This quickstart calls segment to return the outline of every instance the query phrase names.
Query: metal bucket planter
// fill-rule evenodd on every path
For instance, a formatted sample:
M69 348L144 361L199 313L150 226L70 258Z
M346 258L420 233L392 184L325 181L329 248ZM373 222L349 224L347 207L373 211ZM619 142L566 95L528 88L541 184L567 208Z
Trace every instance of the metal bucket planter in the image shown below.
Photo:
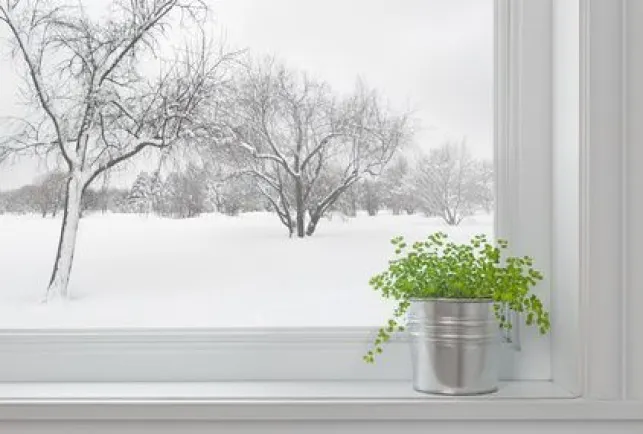
M493 311L493 304L491 300L481 299L429 299L427 300L412 300L408 313L408 321L407 328L409 332L413 366L413 386L416 391L449 395L475 395L497 391L499 338L498 327Z

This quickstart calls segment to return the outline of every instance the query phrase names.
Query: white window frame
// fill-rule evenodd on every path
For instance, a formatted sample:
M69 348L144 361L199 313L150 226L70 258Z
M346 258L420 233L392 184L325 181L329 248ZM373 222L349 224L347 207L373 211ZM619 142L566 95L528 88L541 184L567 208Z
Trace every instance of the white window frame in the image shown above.
M361 359L377 328L321 328L206 330L111 330L107 331L37 330L25 332L6 331L2 333L3 347L12 349L10 357L0 360L0 381L135 381L344 380L406 380L410 379L409 352L404 338L400 337L389 345L385 354L374 367L364 364ZM551 232L549 221L550 197L550 158L548 147L540 146L549 140L551 128L550 106L551 80L541 80L551 69L551 45L540 40L541 34L549 34L551 5L546 2L533 2L497 0L495 10L496 129L497 205L496 232L512 241L514 252L536 256L540 268L549 276L550 237L537 235ZM502 380L550 380L549 337L539 338L518 326L512 336L513 345L503 346ZM531 218L531 205L519 199L525 195L536 197L537 215ZM539 289L544 299L548 301L549 281ZM528 57L519 55L525 50L533 54ZM36 356L45 352L50 356L46 359ZM297 361L286 365L283 360Z
M578 103L571 113L552 110L565 85L565 52L553 53L553 46L563 38L569 16L547 0L497 0L498 47L497 116L503 128L497 128L498 210L498 235L511 238L518 254L525 252L552 262L540 265L548 275L571 264L572 273L556 273L540 289L552 307L553 332L550 340L537 340L523 328L514 339L516 348L507 347L511 380L543 377L577 398L562 405L545 394L538 401L512 403L512 418L542 417L573 418L584 416L631 419L643 418L643 382L632 362L643 358L643 315L636 315L626 302L641 299L631 283L632 253L641 253L626 242L631 226L627 213L636 209L626 187L629 175L616 176L626 172L628 151L625 109L627 105L626 45L629 0L577 0ZM410 375L406 345L400 338L374 367L365 366L360 358L374 330L340 328L332 329L245 330L213 330L13 331L0 332L0 382L86 382L253 381L306 381L406 380ZM225 417L226 410L245 417L351 418L388 419L466 418L501 417L508 404L492 399L481 401L400 399L396 401L345 399L333 402L308 400L298 403L285 399L270 402L246 401L245 411L229 402L214 412L212 407L186 404L173 409L148 403L138 414L141 418ZM577 203L554 197L553 180L560 180L568 170L579 175L568 178L578 191ZM574 121L574 111L578 117L576 159L564 157L557 150L570 136L560 122ZM15 402L4 403L0 397L0 417L25 413ZM114 413L135 418L125 402L107 409L105 418ZM549 298L549 285L576 285L563 293L560 287ZM577 240L577 248L560 248ZM571 221L563 217L572 212Z

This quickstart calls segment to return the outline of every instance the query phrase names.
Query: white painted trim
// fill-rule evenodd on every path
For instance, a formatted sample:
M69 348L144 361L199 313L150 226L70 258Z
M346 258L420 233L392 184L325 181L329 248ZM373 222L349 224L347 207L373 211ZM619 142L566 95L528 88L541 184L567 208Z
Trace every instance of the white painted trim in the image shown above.
M76 421L139 420L192 421L256 420L266 421L289 420L367 420L376 421L503 420L643 420L643 404L639 402L627 402L613 403L571 399L569 394L549 382L520 382L504 384L498 394L485 396L452 398L426 395L411 391L407 382L342 382L183 383L175 384L108 383L54 384L0 384L0 421ZM541 398L554 395L556 399Z
M581 29L581 186L581 312L583 396L589 399L619 401L636 399L643 403L643 375L640 370L643 359L643 316L641 310L643 279L640 262L643 254L641 224L641 167L643 163L641 124L643 97L641 76L642 48L639 22L643 19L643 10L636 0L584 0L582 4Z
M583 334L584 396L594 399L621 400L624 396L624 372L625 354L623 321L625 297L623 273L624 251L623 213L624 207L622 192L625 187L623 183L623 101L625 88L623 82L623 0L587 0L583 3L581 55L583 64L581 82L581 254L581 329Z
M0 333L0 382L35 381L81 382L104 381L118 382L133 381L165 382L206 381L233 381L252 380L256 381L357 380L409 380L411 376L410 353L405 335L394 336L386 351L373 366L365 364L361 359L377 333L377 328L311 328L287 329L168 330L129 330L7 331ZM504 372L512 372L513 350L503 347ZM512 376L504 375L502 379L513 380ZM539 380L540 378L523 377L524 379Z
M579 135L580 140L579 147L579 243L579 258L580 262L579 273L579 332L581 344L581 350L578 356L580 366L579 373L579 381L580 391L583 396L587 396L588 363L587 359L588 353L587 349L588 333L585 327L589 305L587 296L584 294L590 280L589 257L588 246L590 241L589 226L589 153L587 147L589 136L589 108L591 103L589 87L589 76L590 64L589 59L590 27L589 0L584 0L581 4L579 21L580 39L580 78L579 101L580 116Z
M643 122L643 42L643 28L640 24L643 14L643 2L636 0L626 0L624 9L625 21L624 30L625 34L626 65L624 79L626 83L625 100L627 117L625 121L624 142L626 146L624 151L625 197L625 226L624 247L626 260L624 264L624 283L626 288L624 341L626 345L625 369L626 387L625 393L626 399L637 399L643 401L643 316L640 311L643 304L643 268L640 263L643 256L643 184Z
M569 390L579 395L581 380L579 374L580 363L578 355L581 348L579 341L580 328L579 321L580 266L579 249L580 223L580 162L580 70L581 66L580 51L580 0L566 0L553 2L553 93L552 116L552 236L551 256L552 262L551 318L552 378Z
M67 382L90 381L147 381L154 382L177 381L285 380L403 379L408 377L408 352L406 343L395 337L381 363L370 366L363 363L362 358L377 329L345 329L298 329L158 330L108 330L28 331L6 332L0 334L0 381L62 381Z
M517 148L511 145L517 143L519 134L520 78L519 61L520 57L519 36L519 21L522 2L513 2L509 0L496 0L495 4L494 63L495 67L494 76L494 190L495 203L494 236L511 240L516 232L513 226L512 207L517 202L518 182L511 182L517 176ZM505 338L516 351L521 349L520 334L521 325L512 312L506 312L513 317L514 326L511 332L505 332Z
M185 400L36 400L9 400L0 403L0 420L10 421L121 420L289 420L406 421L475 420L564 421L599 420L619 422L643 420L643 384L640 366L643 359L643 316L640 311L643 283L640 262L643 252L643 232L633 219L643 216L640 181L643 152L636 145L643 137L640 119L634 116L643 113L643 96L640 75L634 76L631 72L643 69L641 54L636 59L631 52L642 43L631 25L623 30L624 0L582 0L580 21L581 81L580 138L580 271L581 355L580 353L582 399L492 399L482 398L460 399L346 399L189 401ZM638 16L632 17L634 3L629 3L626 20L638 23L643 17L643 8L637 7ZM63 336L49 350L74 343ZM191 343L208 346L207 338L203 336ZM622 54L624 49L636 62L636 69ZM12 352L3 342L0 347L3 357ZM39 355L46 360L51 360L51 353L46 349ZM132 337L129 346L134 348L141 343ZM321 336L315 343L321 345L328 342ZM624 163L630 169L621 177ZM262 336L264 343L276 338ZM90 341L94 338L88 334L82 339ZM626 109L630 119L622 120ZM639 424L626 426L634 431ZM623 31L631 43L625 44ZM629 73L623 71L624 66L631 68ZM174 341L184 338L176 334Z
M552 78L552 0L541 1L521 0L497 0L496 5L496 55L495 136L496 200L495 231L497 237L510 240L511 254L533 256L546 277L536 290L546 306L550 307L552 274L551 258L552 240ZM515 318L516 329L510 336L519 351L511 355L509 364L511 371L510 378L552 378L550 336L539 337L533 328L521 327L519 318Z
M620 270L622 292L620 309L622 314L620 321L621 333L619 342L623 356L621 360L621 395L624 400L628 395L628 359L627 355L628 317L628 310L627 306L629 301L628 290L629 284L628 273L628 248L629 244L628 233L629 229L628 220L628 164L627 160L628 156L627 145L628 117L627 113L628 107L628 65L627 61L628 39L628 0L623 0L621 8L621 30L620 35L621 53L621 78L619 91L621 98L621 122L620 129L622 149L620 153L621 160L620 165L621 169L620 186L620 200L622 205L621 214L620 238L621 246L620 259L621 257Z
M402 401L380 403L356 401L333 402L329 407L315 400L303 407L288 402L265 407L256 402L247 402L233 410L241 414L253 408L266 415L275 410L283 417L305 408L299 417L320 416L331 407L337 414L390 417L427 417L441 414L445 417L604 418L622 418L641 417L643 383L637 362L642 360L641 315L632 302L641 299L641 274L633 273L642 252L634 240L626 242L635 228L632 216L641 215L640 186L631 184L640 171L622 170L643 163L629 158L636 155L634 144L625 141L642 138L634 122L621 119L636 101L633 95L626 97L635 78L624 71L629 65L623 53L633 50L623 39L631 36L632 26L623 26L623 20L636 19L625 15L624 0L582 0L580 14L580 100L580 315L581 353L579 357L582 398L565 402L542 400L526 403L511 399L501 403L496 400L476 401L474 405L464 405L462 401L438 400L418 404ZM67 367L67 374L86 380L98 377L107 381L116 381L108 372L124 360L115 360L110 350L119 349L121 355L139 357L139 372L149 373L149 379L165 375L167 381L188 377L221 379L211 369L221 365L237 366L243 373L245 360L272 366L266 354L255 351L289 348L288 365L284 363L268 377L310 380L310 369L348 360L354 361L344 372L362 379L399 379L408 377L405 343L394 341L391 352L370 371L362 363L359 356L371 330L327 331L322 334L292 332L287 336L281 331L239 331L219 333L178 331L174 333L151 331L135 334L86 332L82 334L5 334L0 337L0 374L10 379L12 370L33 380L52 375L56 369ZM25 417L32 410L43 417L60 417L70 408L69 417L81 409L73 403L37 403L31 408L29 403L3 403L4 414ZM105 406L97 402L82 408L89 416L106 415L115 408L113 416L143 414L161 416L158 404L142 403L140 407L124 403ZM198 417L212 411L235 408L233 403L219 403L216 410L209 404L193 407L186 403L178 413ZM158 359L171 357L175 367L171 372L157 371ZM189 347L207 356L190 365L192 357L182 351ZM66 363L71 356L89 357L72 370ZM230 357L231 347L246 349L246 359ZM15 358L17 346L29 352L31 357L26 359ZM519 138L531 137L534 131L520 126ZM528 340L523 339L520 357L529 353ZM524 105L520 104L522 119L534 114L534 107L523 113ZM337 375L332 367L319 375ZM518 159L521 169L527 164L522 154ZM314 362L320 354L324 354L323 363ZM304 365L309 371L297 371ZM386 357L394 359L388 366ZM230 358L222 364L222 357Z
M335 400L339 399L354 400L405 400L432 401L455 398L444 397L416 392L410 387L411 381L254 381L143 383L0 383L0 403L29 401L36 400L44 402L75 401L92 401L117 402L121 400L152 401L186 401L265 400ZM544 399L542 398L568 399L574 397L565 390L548 381L522 381L518 382L501 382L498 392L491 395L460 398L465 400Z
M521 97L520 74L520 45L518 41L520 37L520 17L522 1L502 0L497 0L495 4L496 11L495 36L495 79L494 83L495 93L494 104L495 114L494 135L495 151L494 155L496 212L494 223L495 236L511 239L516 232L514 225L516 220L511 218L511 211L517 201L518 193L518 182L512 182L516 177L518 162L517 147L511 145L518 142L520 134L520 101Z
M581 399L523 399L519 400L467 399L341 399L236 400L120 400L111 402L102 400L71 400L0 403L0 421L92 421L123 420L130 421L228 421L232 420L255 421L388 421L504 421L627 421L643 421L643 406L641 402L627 401L622 402L592 401Z

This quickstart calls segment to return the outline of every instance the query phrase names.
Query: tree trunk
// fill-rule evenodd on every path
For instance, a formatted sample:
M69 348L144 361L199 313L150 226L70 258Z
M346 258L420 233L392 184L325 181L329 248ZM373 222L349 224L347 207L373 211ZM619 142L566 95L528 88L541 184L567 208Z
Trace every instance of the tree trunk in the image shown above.
M318 223L321 218L322 213L311 213L310 218L310 220L307 227L306 234L308 236L312 236L314 233L316 229Z
M301 179L296 179L295 185L296 207L296 221L297 235L300 239L306 236L305 227L305 215L306 211L304 205L303 188L302 184Z
M306 231L306 235L311 236L313 235L319 222L322 217L326 212L339 198L347 189L351 187L352 183L345 183L343 186L337 189L326 199L320 204L315 207L313 211L310 212L310 220Z
M358 207L357 195L352 193L350 202L351 204L351 217L356 217L357 215Z
M63 218L57 252L51 277L47 291L47 300L58 297L65 299L70 297L68 287L72 268L77 236L81 214L81 204L83 189L81 174L74 174L70 176L67 185L67 190L63 212Z
M451 210L447 209L444 211L444 215L443 217L446 223L450 226L455 226L458 224L457 219L457 214L456 212L452 213Z

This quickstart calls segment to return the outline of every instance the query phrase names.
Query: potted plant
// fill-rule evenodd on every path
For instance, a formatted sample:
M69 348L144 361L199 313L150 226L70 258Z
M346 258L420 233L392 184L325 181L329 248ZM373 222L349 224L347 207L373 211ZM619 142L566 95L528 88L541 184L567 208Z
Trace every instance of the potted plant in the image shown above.
M506 255L508 241L498 240L493 245L484 234L475 236L467 244L458 244L450 241L445 233L438 232L431 235L425 240L408 245L402 236L391 239L397 257L390 261L387 269L371 278L370 285L385 298L397 301L393 317L379 332L372 347L364 357L365 362L373 363L392 333L405 331L400 319L406 314L413 366L413 386L417 391L453 395L464 395L490 393L497 390L499 329L512 329L512 323L506 313L508 308L521 313L527 325L537 327L542 335L550 330L549 316L541 301L531 290L543 277L540 271L534 269L531 256L517 257Z

